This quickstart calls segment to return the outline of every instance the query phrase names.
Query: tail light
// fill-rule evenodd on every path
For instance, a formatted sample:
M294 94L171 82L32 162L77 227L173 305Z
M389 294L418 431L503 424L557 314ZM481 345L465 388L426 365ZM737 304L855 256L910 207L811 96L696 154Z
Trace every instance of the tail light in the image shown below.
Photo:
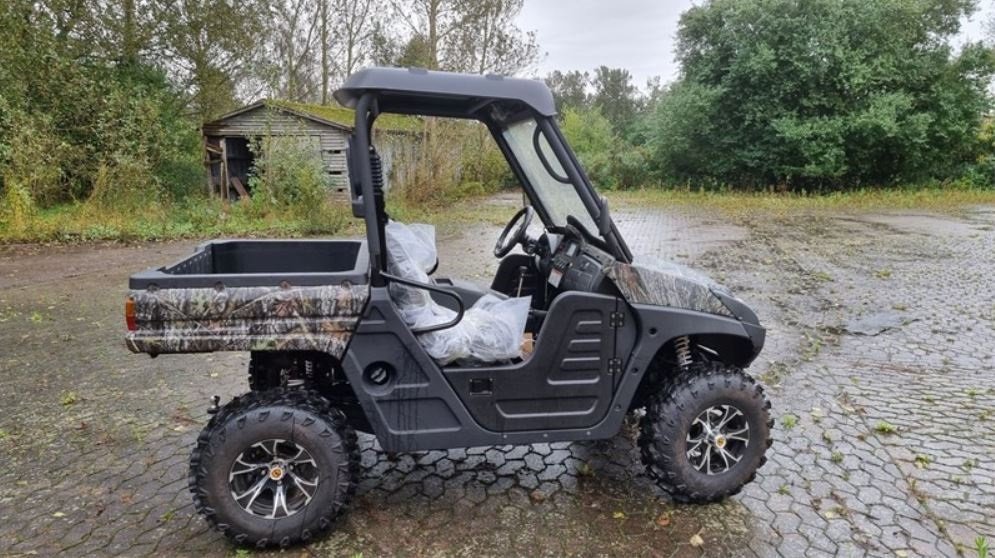
M125 304L125 318L128 331L135 331L137 328L135 314L135 301L133 297L128 297Z

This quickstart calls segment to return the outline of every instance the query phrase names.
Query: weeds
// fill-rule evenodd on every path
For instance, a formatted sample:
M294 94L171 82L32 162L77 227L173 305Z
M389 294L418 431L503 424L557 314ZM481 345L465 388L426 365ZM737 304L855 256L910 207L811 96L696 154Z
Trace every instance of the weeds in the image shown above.
M611 199L620 205L639 205L704 207L720 212L729 217L750 217L760 213L774 217L785 217L808 213L831 212L869 212L893 209L923 209L942 212L955 210L968 205L995 203L995 190L953 186L949 187L921 188L870 189L821 195L788 193L759 192L712 191L684 189L665 189L651 188L611 193Z
M983 536L978 536L975 540L975 549L979 558L987 558L989 554L989 544L987 538Z
M784 428L789 430L794 428L798 423L798 417L792 414L788 414L781 417L781 423Z
M897 433L898 428L894 425L885 421L879 421L874 425L874 430L879 433L889 435Z

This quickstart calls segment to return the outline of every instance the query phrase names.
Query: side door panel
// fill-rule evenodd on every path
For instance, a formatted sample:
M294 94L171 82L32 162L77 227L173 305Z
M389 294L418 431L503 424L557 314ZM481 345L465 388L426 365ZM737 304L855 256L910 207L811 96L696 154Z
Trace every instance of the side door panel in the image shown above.
M620 373L615 360L616 329L613 322L617 306L624 303L615 297L581 292L567 292L557 298L550 309L531 357L519 364L497 367L445 368L444 374L475 420L485 429L500 432L591 427L601 421L610 409L615 383L615 376Z

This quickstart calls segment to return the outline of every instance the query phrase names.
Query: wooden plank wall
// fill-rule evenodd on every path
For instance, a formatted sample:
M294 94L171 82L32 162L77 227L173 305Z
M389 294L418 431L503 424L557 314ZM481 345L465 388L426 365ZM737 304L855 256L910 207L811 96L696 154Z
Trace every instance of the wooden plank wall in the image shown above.
M330 176L334 191L340 195L348 196L348 187L346 157L346 150L348 131L321 124L317 122L261 106L257 108L204 127L204 136L217 137L236 137L255 138L267 135L282 136L315 136L325 170Z

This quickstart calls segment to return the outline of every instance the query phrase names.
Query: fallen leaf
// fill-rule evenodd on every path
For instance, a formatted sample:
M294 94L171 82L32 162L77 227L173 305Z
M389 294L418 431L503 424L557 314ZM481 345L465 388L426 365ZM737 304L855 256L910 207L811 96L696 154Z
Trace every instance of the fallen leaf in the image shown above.
M614 512L613 513L613 518L616 519L624 519L626 518L626 514L624 512L620 511L616 511Z
M530 498L537 503L544 501L546 498L546 494L541 491L537 489L538 490L533 490L530 494Z
M689 539L689 543L691 546L696 548L701 547L704 543L703 538L699 534L695 534Z
M661 527L666 527L670 525L671 521L671 517L669 513L660 514L656 520L656 524Z
M51 515L54 517L58 518L65 517L66 514L62 512L55 512Z

